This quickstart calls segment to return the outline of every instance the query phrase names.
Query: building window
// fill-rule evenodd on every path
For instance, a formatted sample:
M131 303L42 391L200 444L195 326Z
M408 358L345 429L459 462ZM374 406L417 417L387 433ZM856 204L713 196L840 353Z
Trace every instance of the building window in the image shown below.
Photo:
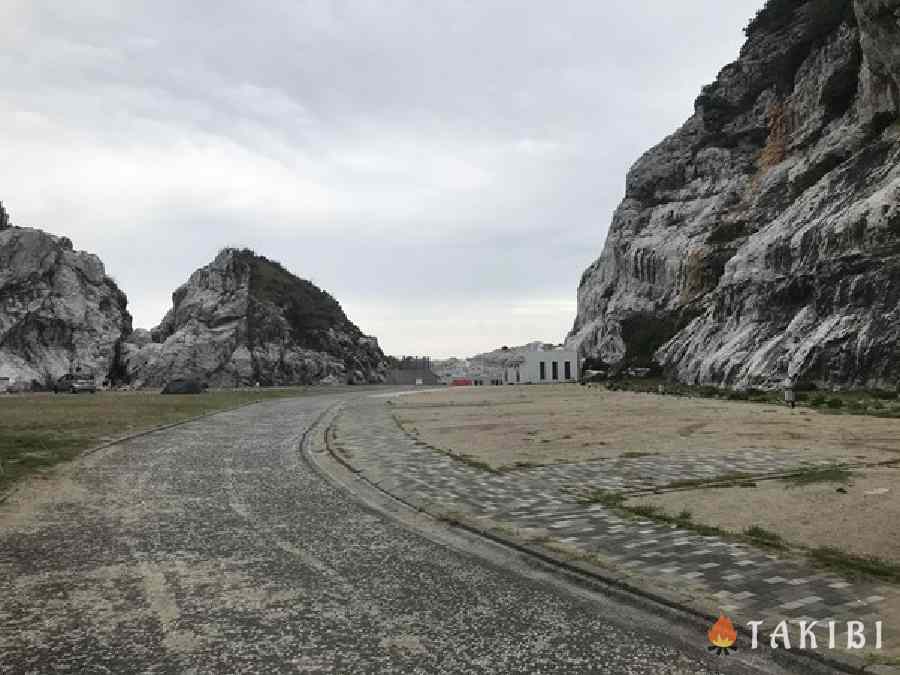
M567 360L564 364L564 374L566 380L571 380L572 378L571 362Z
M546 363L542 361L541 363L540 361L540 380L542 381L546 380Z
M518 367L516 369L516 382L519 383L520 383L520 371Z
M558 362L552 362L552 379L554 380L558 380L559 378L559 370L558 366L559 366Z

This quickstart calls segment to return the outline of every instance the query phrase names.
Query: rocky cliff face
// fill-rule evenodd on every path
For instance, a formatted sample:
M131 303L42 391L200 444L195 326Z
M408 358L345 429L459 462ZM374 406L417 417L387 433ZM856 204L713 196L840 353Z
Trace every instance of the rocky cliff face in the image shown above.
M579 310L568 344L609 363L645 364L653 360L681 382L775 387L787 380L833 387L898 387L900 376L900 0L770 0L747 29L748 39L737 61L725 67L696 100L695 113L682 128L644 155L628 173L625 198L617 210L601 257L585 272L578 291Z
M310 283L294 276L275 263L246 250L225 249L207 266L196 271L173 295L173 306L159 326L150 331L136 331L123 351L126 374L134 386L159 386L173 378L199 378L214 386L311 384L321 382L375 383L385 380L386 360L374 339L366 336L348 320L337 301Z
M113 370L121 338L131 332L131 318L127 311L127 298L105 273L103 264L96 255L74 250L69 239L48 234L39 230L12 226L6 213L0 204L0 375L25 388L44 388L52 385L58 378L76 368L93 373L98 383L108 378Z

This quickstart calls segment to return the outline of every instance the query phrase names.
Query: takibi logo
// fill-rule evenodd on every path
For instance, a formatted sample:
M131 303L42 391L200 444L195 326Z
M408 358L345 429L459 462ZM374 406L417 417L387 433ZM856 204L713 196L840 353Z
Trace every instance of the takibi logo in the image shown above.
M770 632L767 638L760 640L763 621L750 621L746 624L751 633L750 650L756 650L767 643L770 648L789 650L795 647L803 650L819 648L819 641L813 630L818 627L823 631L827 628L827 642L822 639L822 647L831 650L844 647L844 639L847 651L860 650L868 647L880 651L883 646L883 621L874 621L874 631L868 631L864 621L847 621L844 630L839 632L839 623L833 620L821 621L798 619L780 621ZM719 618L708 631L707 635L711 645L707 650L720 655L726 655L731 651L736 651L737 633L731 620L722 613ZM792 641L790 626L797 626L797 634ZM838 635L843 636L839 641Z
M737 639L737 634L730 619L723 614L709 630L708 635L709 641L713 644L708 649L721 655L727 655L730 650L736 650L735 643Z

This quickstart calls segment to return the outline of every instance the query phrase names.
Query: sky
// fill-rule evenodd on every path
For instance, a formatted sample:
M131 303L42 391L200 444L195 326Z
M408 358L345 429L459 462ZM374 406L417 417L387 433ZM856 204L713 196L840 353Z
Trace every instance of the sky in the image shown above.
M663 0L528 2L508 0L270 0L260 2L4 0L0 7L0 154L0 196L14 223L68 236L78 248L98 254L129 299L135 327L154 327L171 305L171 292L226 246L249 247L332 293L362 331L377 336L385 353L465 357L504 345L562 341L575 320L577 284L584 269L599 256L630 165L689 118L699 89L738 55L745 25L763 0Z

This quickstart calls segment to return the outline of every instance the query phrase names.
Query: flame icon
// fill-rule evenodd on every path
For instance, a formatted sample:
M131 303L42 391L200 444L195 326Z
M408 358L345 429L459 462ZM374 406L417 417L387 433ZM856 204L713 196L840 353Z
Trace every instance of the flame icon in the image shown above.
M730 649L736 649L734 645L737 639L737 634L731 621L723 613L713 626L709 629L708 634L709 641L713 644L708 649L723 655L727 655Z

